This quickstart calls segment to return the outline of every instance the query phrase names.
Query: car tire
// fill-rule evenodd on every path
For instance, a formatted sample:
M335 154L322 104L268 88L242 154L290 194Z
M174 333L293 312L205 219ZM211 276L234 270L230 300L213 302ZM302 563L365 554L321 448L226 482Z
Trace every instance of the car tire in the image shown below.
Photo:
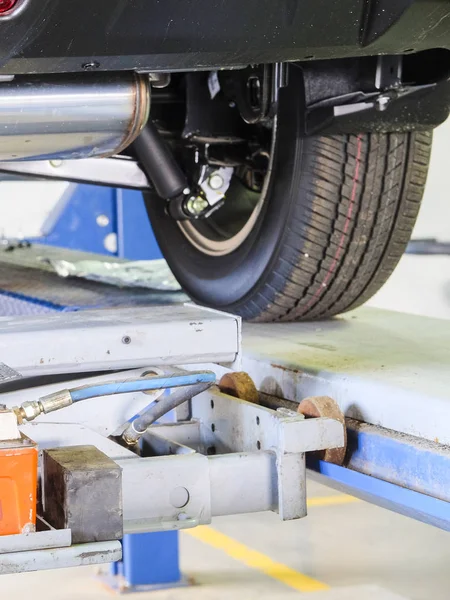
M237 314L250 321L290 321L324 319L360 306L378 291L390 276L405 250L417 217L426 181L433 135L429 132L393 133L368 133L311 137L301 137L302 115L299 84L293 77L287 88L281 90L272 168L266 201L250 233L237 249L225 256L212 256L203 252L186 238L180 225L168 215L163 201L150 192L145 195L147 210L163 255L186 293L197 303Z

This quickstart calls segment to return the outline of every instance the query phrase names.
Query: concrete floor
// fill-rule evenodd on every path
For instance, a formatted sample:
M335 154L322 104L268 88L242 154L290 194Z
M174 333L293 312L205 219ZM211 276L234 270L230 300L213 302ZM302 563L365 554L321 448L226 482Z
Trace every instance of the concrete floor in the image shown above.
M310 508L308 518L293 522L282 523L275 514L269 513L218 518L212 524L213 529L247 546L239 549L240 559L236 560L233 542L211 535L215 548L185 532L181 533L181 559L183 572L200 585L139 595L141 600L189 600L201 597L210 600L219 600L231 598L282 600L298 596L320 600L448 600L450 585L450 547L448 533L359 501L351 501L314 482L309 483ZM0 597L28 600L32 592L35 599L56 600L103 600L112 596L94 577L96 568L79 568L47 572L2 576L0 580ZM282 582L286 567L296 571L290 580L293 587ZM329 590L299 592L299 588L321 584ZM313 578L313 582L304 584L300 573ZM252 555L251 550L261 553L266 557ZM271 570L271 576L259 570Z

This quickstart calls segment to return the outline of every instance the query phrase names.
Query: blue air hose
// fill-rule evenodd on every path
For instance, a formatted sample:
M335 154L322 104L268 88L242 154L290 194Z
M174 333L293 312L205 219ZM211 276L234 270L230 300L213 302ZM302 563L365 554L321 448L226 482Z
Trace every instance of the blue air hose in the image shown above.
M194 385L202 383L214 383L216 379L215 373L208 371L201 371L187 373L182 375L178 374L158 376L144 378L113 381L105 383L88 385L69 390L73 403L101 396L113 395L134 392L140 392Z

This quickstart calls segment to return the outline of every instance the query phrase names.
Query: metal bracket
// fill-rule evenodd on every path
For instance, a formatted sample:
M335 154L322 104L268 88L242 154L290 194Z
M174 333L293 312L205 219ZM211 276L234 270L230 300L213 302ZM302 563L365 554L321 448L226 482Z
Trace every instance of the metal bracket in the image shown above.
M213 388L196 397L192 402L192 421L152 426L144 437L140 456L97 433L73 424L36 422L27 428L41 449L46 448L89 443L99 448L122 468L124 533L134 533L186 528L210 522L214 516L265 511L276 511L284 521L306 516L306 479L305 452L342 446L344 438L342 423L326 418L306 419L301 415L285 409L273 410L228 396Z
M263 123L273 117L272 107L277 104L279 89L286 86L288 82L288 68L286 63L275 63L248 67L244 69L226 72L221 75L227 95L235 102L241 116L244 121L249 124Z
M169 529L180 529L210 522L213 516L264 511L277 511L281 519L288 520L306 516L306 478L305 453L343 445L343 426L337 421L325 418L305 419L302 415L283 409L276 411L225 395L214 389L197 396L192 403L192 420L185 423L152 426L144 438L141 457L117 459L123 471L124 530L128 533Z
M375 75L375 87L381 91L394 88L400 86L402 81L403 61L403 56L399 55L382 55L377 58L377 65Z

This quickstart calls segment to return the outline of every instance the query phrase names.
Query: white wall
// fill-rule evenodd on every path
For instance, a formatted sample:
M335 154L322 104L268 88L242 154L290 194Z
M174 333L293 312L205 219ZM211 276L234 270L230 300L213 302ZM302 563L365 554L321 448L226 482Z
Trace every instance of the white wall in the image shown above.
M450 119L434 131L431 163L424 198L413 236L419 238L434 237L443 240L450 241Z
M63 182L4 181L0 183L0 238L8 238L17 239L38 237L48 232L43 231L45 221L67 189L71 185Z

